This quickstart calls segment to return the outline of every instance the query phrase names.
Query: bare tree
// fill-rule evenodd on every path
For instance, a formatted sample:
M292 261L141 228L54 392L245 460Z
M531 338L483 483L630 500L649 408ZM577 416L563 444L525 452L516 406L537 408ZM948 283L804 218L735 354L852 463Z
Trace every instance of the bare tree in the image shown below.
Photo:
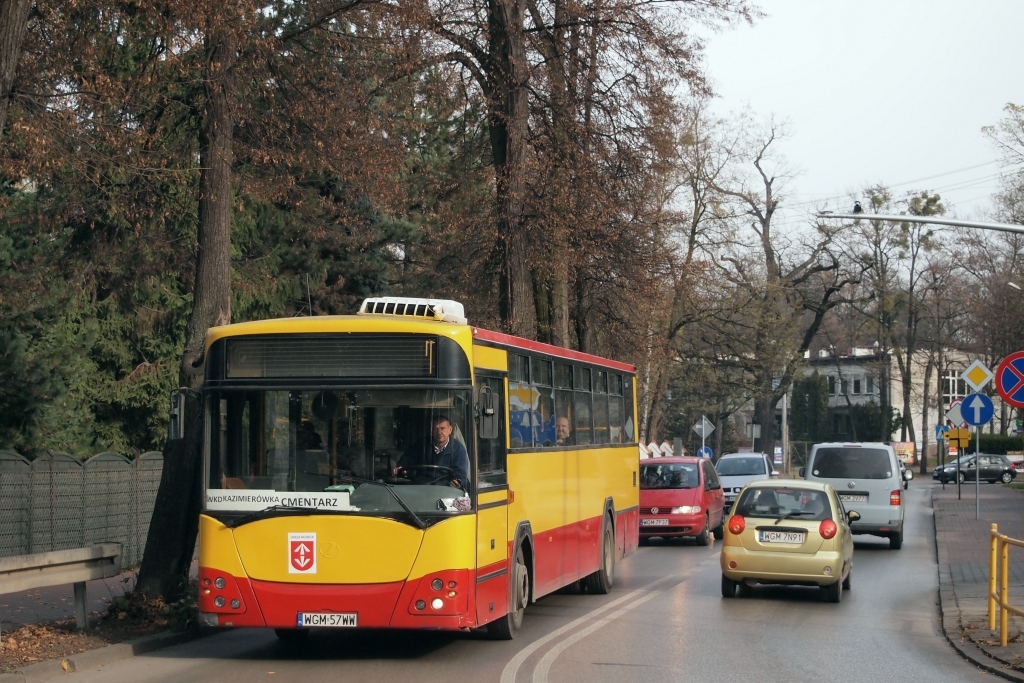
M32 0L0 0L0 139L2 139L6 120L6 116L22 44L27 28Z
M777 189L782 177L768 169L779 168L770 155L783 132L778 124L770 122L762 135L749 140L747 162L753 169L752 180L741 171L737 174L734 186L715 184L716 188L742 211L746 225L737 228L737 245L743 245L744 230L750 230L754 245L750 251L738 246L721 254L716 260L719 271L733 293L732 300L739 304L724 309L717 321L718 333L729 342L730 354L720 361L742 368L749 378L750 394L754 403L754 421L761 426L760 449L769 453L775 445L775 411L778 402L788 389L827 312L839 302L839 293L860 280L863 270L855 268L849 271L842 267L835 243L835 232L819 224L800 243L774 231L774 218L781 202Z

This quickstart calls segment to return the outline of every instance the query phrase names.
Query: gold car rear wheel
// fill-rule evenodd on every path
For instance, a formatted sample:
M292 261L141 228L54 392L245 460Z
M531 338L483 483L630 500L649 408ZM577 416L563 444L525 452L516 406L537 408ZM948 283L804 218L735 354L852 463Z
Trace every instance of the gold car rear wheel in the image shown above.
M838 603L842 600L843 585L843 581L837 581L832 584L822 587L827 601L833 603Z
M733 598L736 594L739 582L733 581L723 574L721 582L721 590L723 598Z

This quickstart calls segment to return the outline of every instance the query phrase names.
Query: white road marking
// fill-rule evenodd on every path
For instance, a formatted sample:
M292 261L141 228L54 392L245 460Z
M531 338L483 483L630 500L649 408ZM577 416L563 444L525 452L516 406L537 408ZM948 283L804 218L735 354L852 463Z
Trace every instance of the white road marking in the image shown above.
M600 607L595 609L581 617L550 633L546 636L530 644L514 656L504 668L500 679L501 683L514 683L519 669L524 661L541 647L565 633L588 621L598 615L616 607L621 604L650 592L647 588L635 590Z
M572 645L595 631L657 595L657 591L652 591L646 595L641 597L567 638L556 645L544 655L534 672L533 683L547 683L550 669L556 658L565 650Z

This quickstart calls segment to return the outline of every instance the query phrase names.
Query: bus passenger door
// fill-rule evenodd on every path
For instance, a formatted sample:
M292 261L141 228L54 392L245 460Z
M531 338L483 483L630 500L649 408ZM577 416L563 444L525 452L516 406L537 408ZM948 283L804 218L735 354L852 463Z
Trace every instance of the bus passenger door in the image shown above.
M476 600L477 624L484 624L504 615L508 612L509 594L508 482L506 466L505 397L504 379L496 373L476 376L478 408L481 404L480 394L490 392L492 398L490 402L497 412L497 435L485 439L478 420L476 433L477 471L476 502L477 522L477 557Z

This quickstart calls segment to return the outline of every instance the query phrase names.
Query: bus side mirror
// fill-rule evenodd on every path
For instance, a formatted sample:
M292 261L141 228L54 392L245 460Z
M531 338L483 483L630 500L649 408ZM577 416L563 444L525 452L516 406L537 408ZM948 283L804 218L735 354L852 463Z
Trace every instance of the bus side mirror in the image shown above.
M168 440L179 440L184 438L184 419L186 407L186 395L187 389L181 388L172 392L171 396L169 416L169 421Z
M500 432L498 420L499 412L497 404L497 395L493 393L489 387L481 387L478 404L480 420L480 438L485 439L494 439L498 438Z

